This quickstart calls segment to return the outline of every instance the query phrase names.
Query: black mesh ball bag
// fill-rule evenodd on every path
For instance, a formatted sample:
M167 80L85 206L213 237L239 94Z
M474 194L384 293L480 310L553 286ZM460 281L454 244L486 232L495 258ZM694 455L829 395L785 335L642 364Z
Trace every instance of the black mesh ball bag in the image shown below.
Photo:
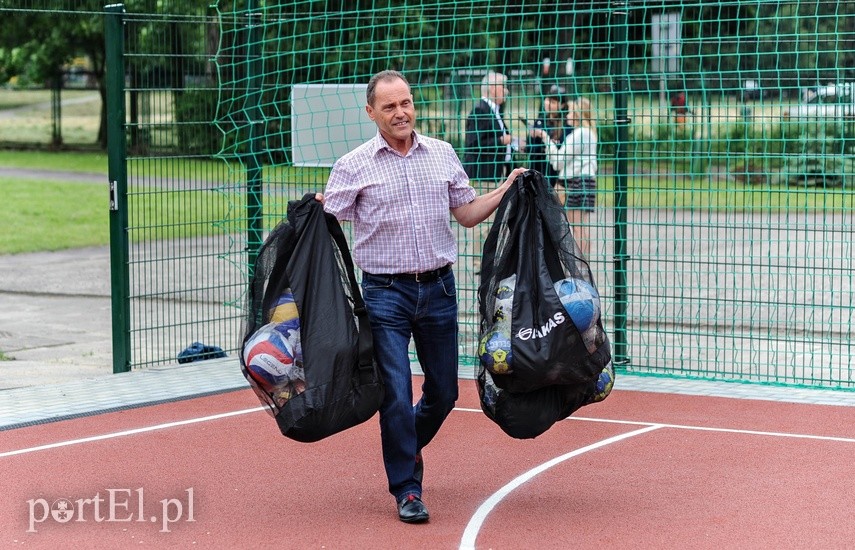
M241 369L253 390L275 419L283 435L297 441L310 442L319 440L368 420L377 412L383 399L384 385L374 359L371 331L346 240L337 220L325 212L312 193L288 204L287 221L281 222L265 240L254 263L249 286L241 350Z

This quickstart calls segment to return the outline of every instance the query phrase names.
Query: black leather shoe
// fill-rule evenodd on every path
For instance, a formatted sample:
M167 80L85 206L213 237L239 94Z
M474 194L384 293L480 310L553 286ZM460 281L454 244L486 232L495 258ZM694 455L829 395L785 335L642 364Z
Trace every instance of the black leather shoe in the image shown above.
M424 467L423 458L420 450L415 457L414 479L420 484L423 482Z
M400 520L407 523L419 523L428 521L429 517L428 511L420 497L413 495L409 495L398 502L398 512Z

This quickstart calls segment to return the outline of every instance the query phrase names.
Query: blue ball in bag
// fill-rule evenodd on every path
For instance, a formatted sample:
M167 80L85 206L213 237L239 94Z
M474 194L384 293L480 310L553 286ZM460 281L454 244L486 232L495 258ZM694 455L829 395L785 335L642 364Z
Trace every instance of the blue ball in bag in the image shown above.
M600 316L600 300L598 292L590 283L581 279L567 278L554 282L554 289L570 318L581 334L592 327Z

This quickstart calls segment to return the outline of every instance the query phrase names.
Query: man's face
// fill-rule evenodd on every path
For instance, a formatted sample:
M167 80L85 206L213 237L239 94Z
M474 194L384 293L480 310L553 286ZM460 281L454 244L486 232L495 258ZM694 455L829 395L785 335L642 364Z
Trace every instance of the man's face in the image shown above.
M416 115L412 95L406 83L398 78L393 80L383 80L378 82L375 89L375 97L373 105L367 105L366 110L369 116L376 124L381 134L388 142L395 141L405 141L409 139L414 129Z

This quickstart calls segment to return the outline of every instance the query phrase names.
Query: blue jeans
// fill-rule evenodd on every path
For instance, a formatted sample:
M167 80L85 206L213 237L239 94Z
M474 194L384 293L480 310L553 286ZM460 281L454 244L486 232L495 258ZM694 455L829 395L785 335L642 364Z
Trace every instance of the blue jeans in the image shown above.
M430 282L420 282L380 275L363 274L362 291L371 324L375 357L385 382L385 398L379 412L383 458L390 491L398 501L408 495L421 496L421 483L414 478L415 457L432 439L453 407L458 396L458 310L454 274L451 270L443 276ZM408 350L411 336L424 374L421 399L413 406L412 375Z

